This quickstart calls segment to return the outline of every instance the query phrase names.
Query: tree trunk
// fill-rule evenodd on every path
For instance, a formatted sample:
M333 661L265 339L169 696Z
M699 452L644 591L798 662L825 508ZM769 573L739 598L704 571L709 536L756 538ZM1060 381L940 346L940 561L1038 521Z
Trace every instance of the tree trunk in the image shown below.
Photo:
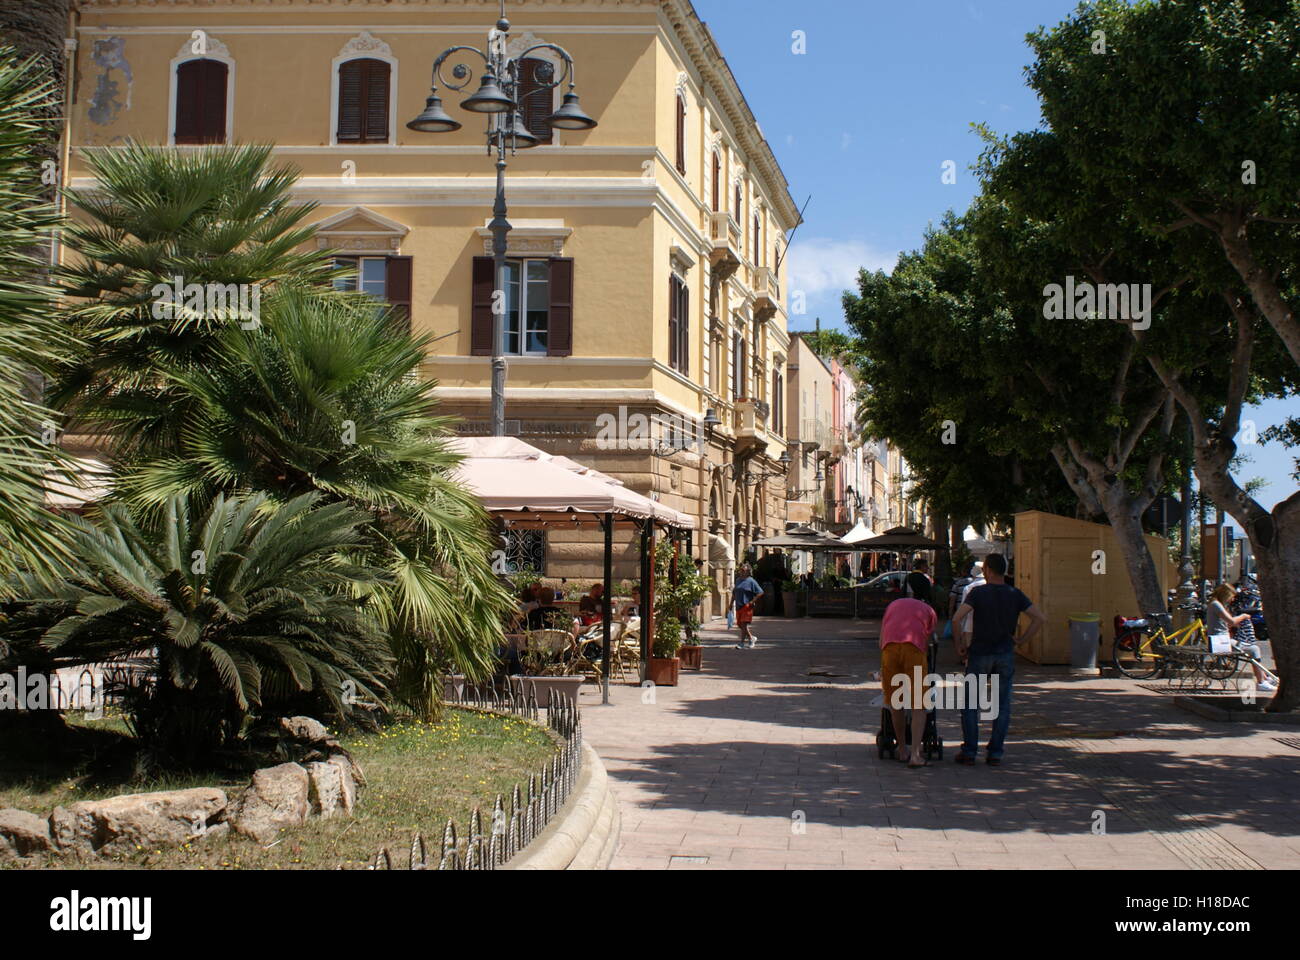
M945 583L951 583L952 571L951 555L949 551L937 550L934 574L936 582ZM941 532L949 529L949 515L940 513L934 517L934 531L937 540Z
M1167 601L1160 584L1156 565L1144 536L1140 518L1144 507L1140 500L1136 500L1123 489L1121 484L1117 483L1102 495L1101 500L1108 520L1120 545L1126 569L1139 609L1131 612L1137 616L1166 611Z
M1252 547L1255 551L1259 584L1271 646L1280 680L1279 688L1268 707L1271 712L1291 711L1300 705L1300 613L1300 597L1295 588L1300 581L1300 492L1276 507L1272 514L1275 538L1269 548Z

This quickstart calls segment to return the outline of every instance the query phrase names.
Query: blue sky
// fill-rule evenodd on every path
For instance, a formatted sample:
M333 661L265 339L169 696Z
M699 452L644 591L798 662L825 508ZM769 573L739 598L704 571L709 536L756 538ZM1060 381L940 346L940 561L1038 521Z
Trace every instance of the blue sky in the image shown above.
M982 147L970 124L982 121L999 134L1034 128L1040 121L1037 99L1025 84L1023 69L1031 60L1024 37L1041 25L1054 25L1077 7L1076 0L742 0L695 0L696 9L715 35L791 185L797 204L813 197L792 246L790 289L806 293L807 314L790 317L790 329L842 326L841 292L855 286L859 267L891 269L899 252L919 247L927 226L937 223L948 209L965 210L978 188L970 169ZM1253 461L1241 474L1271 481L1258 497L1267 508L1295 491L1291 455L1276 444L1244 448ZM1283 419L1296 402L1273 401L1248 412L1260 432ZM956 165L956 184L942 183L942 165L951 159ZM803 33L806 53L794 53L796 30Z

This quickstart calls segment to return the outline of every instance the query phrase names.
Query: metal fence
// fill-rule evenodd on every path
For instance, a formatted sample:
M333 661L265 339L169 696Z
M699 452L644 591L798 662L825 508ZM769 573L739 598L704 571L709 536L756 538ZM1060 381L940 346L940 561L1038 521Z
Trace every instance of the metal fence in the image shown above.
M431 860L424 836L417 833L411 841L408 863L398 867L387 847L377 852L369 869L454 870L494 870L510 861L540 834L565 803L576 785L581 766L582 732L580 714L574 700L551 693L551 705L544 711L546 726L563 740L563 745L527 784L513 787L508 808L501 794L497 795L486 831L480 808L474 808L464 835L450 818L445 825L436 858ZM473 709L511 715L537 721L541 712L532 691L525 696L503 694L493 688L477 688L467 684L458 698L448 698L449 703Z

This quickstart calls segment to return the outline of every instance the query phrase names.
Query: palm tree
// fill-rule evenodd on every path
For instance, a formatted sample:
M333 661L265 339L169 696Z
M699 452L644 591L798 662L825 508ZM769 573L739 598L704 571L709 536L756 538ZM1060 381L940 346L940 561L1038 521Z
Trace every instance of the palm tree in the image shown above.
M169 386L187 399L177 447L157 456L134 460L122 474L117 493L137 508L155 509L179 494L205 499L222 492L261 488L284 498L314 490L364 508L375 516L366 556L390 575L373 600L394 642L400 699L421 713L437 712L432 660L446 660L468 675L482 678L490 669L500 638L500 613L512 603L507 590L490 571L488 518L471 493L451 478L459 458L445 446L450 419L435 416L434 384L417 376L427 340L413 338L367 296L285 290L265 304L262 324L250 330L231 324L220 335L209 364L169 375Z
M314 490L372 513L364 559L389 571L372 600L398 657L398 695L423 716L435 715L439 706L436 670L447 665L478 679L490 671L510 596L489 568L488 518L469 492L450 478L458 459L444 447L450 421L434 415L433 385L419 379L425 346L366 297L331 289L337 273L330 251L311 250L312 228L302 222L313 207L290 205L293 171L266 169L269 149L215 147L185 152L133 145L89 156L100 186L75 197L89 219L70 229L69 243L84 260L65 275L71 292L86 299L73 317L87 344L79 365L64 378L57 399L114 436L118 494L136 506L155 511L177 493L201 498L261 489L283 499ZM163 322L152 318L153 287L179 275L192 282L263 283L260 322L251 328L189 316Z
M314 227L305 223L316 205L294 202L290 191L298 174L286 165L268 170L271 146L214 147L185 151L129 143L123 147L88 150L84 159L99 183L92 190L66 192L86 217L69 223L64 242L78 257L60 272L68 294L81 302L71 315L86 344L77 362L65 369L53 394L54 402L99 430L109 428L117 411L130 410L135 433L115 436L116 446L166 448L176 442L175 425L185 398L157 382L160 373L187 370L207 363L217 336L232 318L178 310L176 317L158 316L158 285L248 285L264 297L280 286L326 286L335 272L331 259L317 250L300 250L312 238Z
M59 219L42 198L40 147L50 123L39 118L50 101L51 84L34 59L16 60L8 48L0 48L0 597L10 594L6 579L20 566L51 571L70 558L60 533L61 523L45 506L50 477L61 461L55 445L57 416L34 400L40 392L32 382L64 361L75 344L53 311L54 290L40 280L48 266L41 256Z
M237 735L246 716L271 702L308 691L344 718L355 700L372 700L384 692L390 656L377 620L357 594L375 589L382 576L348 558L363 546L368 515L344 503L324 503L320 494L308 493L277 504L264 495L225 498L219 494L200 515L192 517L185 497L170 498L156 526L140 525L123 504L106 504L97 523L76 517L73 540L79 560L74 574L51 588L32 578L20 578L24 600L12 617L13 659L28 665L42 662L47 668L134 659L146 661L154 683L133 690L130 713L146 749L167 762L190 764Z

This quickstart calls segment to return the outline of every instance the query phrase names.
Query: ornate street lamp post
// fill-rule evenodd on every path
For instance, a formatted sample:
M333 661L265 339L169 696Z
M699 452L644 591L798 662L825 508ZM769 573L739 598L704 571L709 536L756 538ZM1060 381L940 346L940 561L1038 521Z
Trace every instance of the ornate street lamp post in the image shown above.
M511 226L507 218L505 175L507 154L538 145L539 140L525 127L525 98L551 95L551 91L567 82L569 88L560 107L546 119L552 129L589 130L598 124L582 110L576 93L573 58L563 48L551 43L536 43L513 57L508 53L510 23L505 16L505 4L502 0L500 20L489 34L486 52L470 46L458 45L445 50L432 65L433 86L424 111L406 126L413 131L439 133L457 131L462 125L446 113L437 92L439 85L456 92L465 89L473 79L472 71L462 62L454 65L450 81L441 74L444 63L459 51L476 55L484 61L485 67L478 90L461 104L463 110L488 116L487 149L496 152L496 190L491 229L494 267L491 410L493 436L505 436L505 327L507 307L507 239ZM547 49L559 57L563 65L559 77L550 61L539 59L525 90L523 65L531 53Z

